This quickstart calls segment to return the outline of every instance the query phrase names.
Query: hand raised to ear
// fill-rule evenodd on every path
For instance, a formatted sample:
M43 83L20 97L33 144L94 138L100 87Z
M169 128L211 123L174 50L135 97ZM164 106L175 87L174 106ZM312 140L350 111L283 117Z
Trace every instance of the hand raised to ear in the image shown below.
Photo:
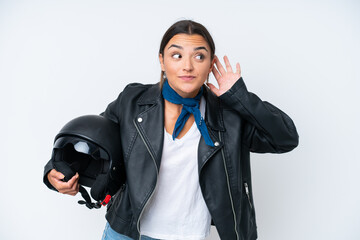
M241 72L240 65L238 62L236 65L236 73L235 71L234 73L228 58L225 54L224 59L226 69L224 69L224 68L217 57L216 55L215 58L215 63L216 67L214 66L212 70L212 72L214 76L218 83L219 88L216 88L213 84L209 83L208 84L208 85L210 89L215 95L220 96L231 88L235 83L241 76Z

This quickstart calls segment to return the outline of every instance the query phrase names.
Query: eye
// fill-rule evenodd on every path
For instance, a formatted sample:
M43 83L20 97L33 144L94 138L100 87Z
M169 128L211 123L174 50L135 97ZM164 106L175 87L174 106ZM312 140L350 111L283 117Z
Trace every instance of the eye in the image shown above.
M199 54L194 57L199 60L203 60L205 57L203 54Z
M180 59L182 56L180 54L176 53L171 56L176 59Z

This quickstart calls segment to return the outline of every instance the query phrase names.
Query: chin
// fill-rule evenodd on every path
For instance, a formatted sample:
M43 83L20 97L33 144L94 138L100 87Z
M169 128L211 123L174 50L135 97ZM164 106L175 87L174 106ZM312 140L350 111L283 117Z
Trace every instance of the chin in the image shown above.
M183 97L190 97L188 96L195 97L198 92L203 84L204 83L194 82L185 82L177 81L173 82L174 84L170 83L172 82L170 80L169 83L177 93Z
M199 87L195 86L197 87L187 87L178 89L182 92L178 94L182 95L188 95L185 97L195 97L199 91L201 86Z

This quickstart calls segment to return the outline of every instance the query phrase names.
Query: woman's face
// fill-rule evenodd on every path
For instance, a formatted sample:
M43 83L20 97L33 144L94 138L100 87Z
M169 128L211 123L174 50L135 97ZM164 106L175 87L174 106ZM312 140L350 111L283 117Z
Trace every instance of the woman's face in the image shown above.
M211 58L211 51L209 46L205 39L201 35L195 34L191 35L185 34L178 34L173 36L164 48L164 55L160 54L159 57L162 71L165 71L169 84L179 95L185 98L191 98L196 96L200 88L206 80L212 69L214 63Z

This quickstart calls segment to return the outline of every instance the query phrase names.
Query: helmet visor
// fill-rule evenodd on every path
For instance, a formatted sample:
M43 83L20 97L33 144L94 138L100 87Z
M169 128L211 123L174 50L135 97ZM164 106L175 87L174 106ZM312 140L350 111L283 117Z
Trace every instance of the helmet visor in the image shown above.
M92 157L97 160L101 160L99 159L110 161L110 158L106 151L101 147L96 144L77 137L65 136L57 139L54 144L53 148L63 148L68 144L74 145L73 146L75 151L86 154Z

